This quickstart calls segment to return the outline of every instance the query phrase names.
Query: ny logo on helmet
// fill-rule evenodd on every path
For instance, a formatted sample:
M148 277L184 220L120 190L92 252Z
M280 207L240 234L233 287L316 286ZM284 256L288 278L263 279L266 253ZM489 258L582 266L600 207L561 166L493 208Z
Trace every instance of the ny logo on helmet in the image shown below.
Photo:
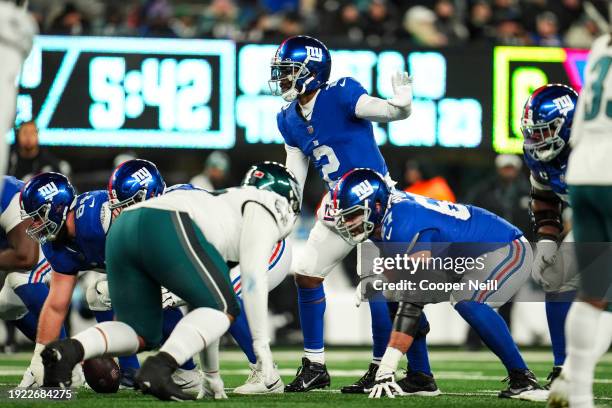
M53 181L39 188L38 191L43 197L46 201L51 201L55 195L59 194L59 190Z
M152 180L152 176L148 169L144 167L143 167L131 175L132 177L138 181L140 185L146 185Z
M352 188L352 192L358 196L359 200L363 200L373 194L374 190L372 186L368 180L365 180L360 183L354 187Z
M567 115L567 113L573 109L574 109L574 104L572 100L569 95L564 95L564 96L554 99L553 102L556 107L560 112L563 115Z
M323 53L321 48L317 47L310 46L306 46L307 56L310 61L320 62L322 61Z

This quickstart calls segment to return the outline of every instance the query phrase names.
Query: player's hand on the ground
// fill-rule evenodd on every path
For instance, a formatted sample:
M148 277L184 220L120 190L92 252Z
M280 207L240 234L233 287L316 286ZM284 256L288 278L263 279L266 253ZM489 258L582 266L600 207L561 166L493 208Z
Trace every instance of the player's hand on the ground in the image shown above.
M35 347L34 351L29 368L33 375L36 385L40 387L43 385L44 373L44 367L42 361L41 355L40 354L45 347L43 344L37 343Z
M219 372L210 373L204 372L203 375L203 383L205 396L212 397L215 399L226 399L228 398L224 390L224 384Z
M390 374L378 375L376 377L376 381L369 395L369 398L380 398L386 396L390 398L395 398L396 395L403 395L403 392L401 388L395 381L395 377L394 373L388 373Z
M391 79L394 97L387 99L388 103L398 108L407 108L411 106L412 100L412 79L407 72L396 72Z
M536 254L535 254L531 272L532 278L546 290L550 285L543 276L544 271L555 263L558 248L557 243L551 240L545 240L537 241L536 248Z
M162 287L162 305L165 310L165 308L174 307L179 307L185 305L186 303L185 301L173 293L169 291L166 288Z

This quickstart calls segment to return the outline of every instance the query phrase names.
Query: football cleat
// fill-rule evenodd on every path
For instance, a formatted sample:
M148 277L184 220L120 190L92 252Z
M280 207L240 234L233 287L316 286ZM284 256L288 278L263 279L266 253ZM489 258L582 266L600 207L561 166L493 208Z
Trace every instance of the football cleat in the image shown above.
M520 399L522 393L531 393L535 390L541 390L543 388L538 382L534 374L528 369L520 370L522 369L514 369L510 371L509 376L505 378L502 382L508 382L508 389L501 391L498 395L499 398L509 398Z
M287 392L306 392L315 389L320 389L329 387L331 382L329 374L325 365L320 363L312 362L307 358L303 356L302 361L302 366L297 371L296 376L293 381L285 386L284 391Z
M562 366L553 366L552 370L549 374L547 378L548 382L544 387L544 389L550 390L552 384L560 375L562 370Z
M432 397L442 394L437 385L433 376L422 372L407 372L406 377L396 382L399 385L406 396L428 396Z
M368 369L364 375L354 383L341 388L341 393L354 394L369 394L375 382L375 378L379 367L379 365L370 362Z
M121 370L120 389L134 389L135 377L137 373L138 369L137 368L129 367L130 368L123 369Z
M135 388L141 390L143 394L150 394L161 400L169 401L172 400L176 401L195 400L194 396L183 391L180 386L173 381L172 374L178 369L178 365L175 359L167 353L162 352L147 358L138 372L135 379Z
M266 384L266 381L264 373L260 366L256 364L249 364L251 372L245 383L232 391L236 394L243 394L247 395L252 394L259 394L284 393L284 384L275 366L275 368L270 378Z
M76 365L83 360L84 351L81 343L73 339L66 339L55 341L47 345L41 353L41 356L44 368L44 374L43 387L56 387L67 388L73 386L77 386L77 384L73 384L73 371Z
M195 396L196 399L200 399L204 397L203 380L202 373L196 368L189 370L178 368L172 375L173 380L184 392Z
M547 405L547 408L569 408L569 382L561 372L556 379L552 384L550 388Z

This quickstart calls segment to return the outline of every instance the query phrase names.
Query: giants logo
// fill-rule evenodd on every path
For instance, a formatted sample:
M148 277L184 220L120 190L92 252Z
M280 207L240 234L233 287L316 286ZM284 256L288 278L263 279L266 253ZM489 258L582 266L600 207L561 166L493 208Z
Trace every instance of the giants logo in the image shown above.
M573 109L574 109L574 104L572 100L569 95L565 95L561 97L554 99L553 102L562 115L566 116L569 111Z
M359 200L363 200L373 194L374 190L368 180L364 180L364 181L354 187L353 186L352 192L358 196Z
M323 53L321 48L309 46L306 46L307 56L310 61L320 62L322 61Z
M46 201L51 201L55 195L59 194L59 190L53 181L39 188L38 191L43 197Z
M131 176L139 182L139 184L144 186L150 184L148 183L152 181L152 176L150 172L149 172L147 168L143 167L131 175Z

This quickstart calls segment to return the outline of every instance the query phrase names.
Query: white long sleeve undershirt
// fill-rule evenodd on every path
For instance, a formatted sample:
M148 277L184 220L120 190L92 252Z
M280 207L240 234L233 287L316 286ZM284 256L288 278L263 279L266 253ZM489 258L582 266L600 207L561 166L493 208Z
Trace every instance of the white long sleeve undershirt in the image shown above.
M404 108L399 108L390 104L385 100L377 97L373 97L364 93L358 100L355 109L355 115L359 118L382 123L405 119L411 114L411 106Z

